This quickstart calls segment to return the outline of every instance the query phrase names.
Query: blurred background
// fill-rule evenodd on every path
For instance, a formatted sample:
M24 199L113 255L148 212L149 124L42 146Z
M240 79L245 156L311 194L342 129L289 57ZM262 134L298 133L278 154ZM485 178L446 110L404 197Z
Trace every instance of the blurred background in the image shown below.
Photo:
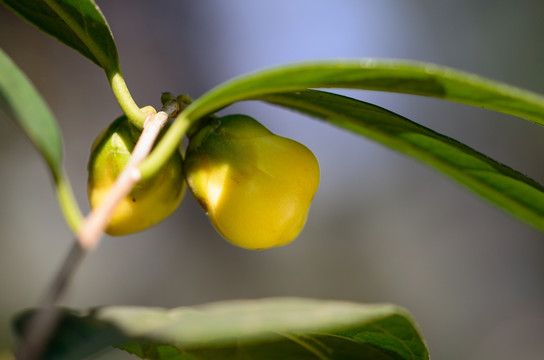
M312 149L320 161L322 180L304 232L289 246L258 252L232 247L217 234L194 199L188 194L179 210L162 224L136 235L119 238L106 237L80 268L65 304L77 308L107 305L185 306L227 299L296 296L369 302L391 302L405 307L415 316L434 359L539 359L544 325L544 236L426 166L374 143L318 121L263 104L250 102L229 107L221 113L243 112L255 117L276 133L296 139ZM161 91L198 96L224 81L256 69L297 61L328 58L389 58L428 61L475 73L544 94L543 4L541 0L374 1L230 0L97 1L115 36L125 79L138 105L160 106ZM10 347L9 317L23 308L35 306L61 264L73 240L60 214L45 163L23 134L5 115L0 118L0 348ZM88 212L86 196L86 163L93 138L120 113L103 72L91 62L32 27L5 9L0 7L0 45L22 69L42 93L60 123L64 138L66 168L81 206ZM527 121L469 106L412 96L350 90L352 96L375 103L461 141L543 183L544 129ZM103 358L132 358L119 352L107 354Z

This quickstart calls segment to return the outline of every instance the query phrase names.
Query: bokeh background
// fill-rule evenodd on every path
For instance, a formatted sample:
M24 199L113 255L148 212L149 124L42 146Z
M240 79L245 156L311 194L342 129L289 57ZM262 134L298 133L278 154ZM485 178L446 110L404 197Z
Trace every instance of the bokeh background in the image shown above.
M540 359L544 319L544 236L424 165L366 140L320 122L262 104L247 102L225 109L223 113L244 112L256 117L276 133L296 139L312 149L320 161L322 180L304 232L291 245L258 253L237 248L220 239L193 198L189 194L178 211L165 222L140 234L121 238L106 237L98 249L87 258L76 277L65 304L74 307L123 304L175 307L228 299L279 296L299 296L367 302L392 302L406 307L418 321L434 359ZM367 57L422 60L450 66L544 93L543 1L539 0L376 1L230 0L97 1L115 34L124 75L137 104L159 106L160 92L187 93L194 98L226 80L250 71L290 62L324 58ZM14 312L35 305L61 264L73 240L61 217L44 161L15 125L2 114L0 123L0 349L12 346L8 320ZM121 113L102 71L89 61L0 7L0 46L16 61L42 93L61 124L66 152L65 165L80 203L86 212L86 161L94 136ZM463 105L412 96L350 90L349 94L377 104L462 141L544 183L544 128L513 117ZM106 354L104 358L131 358L119 352Z

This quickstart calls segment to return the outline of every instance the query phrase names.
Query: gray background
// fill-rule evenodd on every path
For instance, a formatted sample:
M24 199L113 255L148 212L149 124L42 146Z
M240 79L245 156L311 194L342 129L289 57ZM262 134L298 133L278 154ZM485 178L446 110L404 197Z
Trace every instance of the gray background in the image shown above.
M140 234L121 238L108 238L89 256L78 273L65 305L76 307L127 304L173 307L227 299L292 295L363 302L392 302L408 308L417 320L435 359L535 359L541 356L541 335L544 331L544 236L425 166L371 142L322 123L258 103L242 103L222 112L245 112L256 117L276 133L301 141L313 150L320 161L322 181L306 227L297 240L288 246L255 253L232 246L218 236L190 194L177 212L165 222ZM115 35L125 78L138 104L159 106L160 92L187 93L196 98L219 83L246 72L294 61L346 57L402 58L433 62L472 72L544 94L543 1L465 1L339 1L265 0L152 1L98 1ZM4 114L0 115L0 348L10 346L8 319L14 312L35 305L73 242L60 214L45 165L29 142ZM120 113L101 69L0 7L0 46L16 61L42 93L58 119L65 138L66 167L79 201L86 211L86 163L92 139ZM543 182L544 131L537 125L509 116L467 106L411 96L350 90L348 94L381 105L463 142Z

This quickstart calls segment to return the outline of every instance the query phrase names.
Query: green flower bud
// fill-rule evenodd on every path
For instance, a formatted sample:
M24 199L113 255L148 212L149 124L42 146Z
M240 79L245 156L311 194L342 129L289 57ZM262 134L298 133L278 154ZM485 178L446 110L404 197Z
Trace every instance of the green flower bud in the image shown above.
M310 150L296 141L275 135L253 118L243 115L230 115L212 121L201 129L191 138L187 149L185 165L185 176L190 189L207 213L213 225L227 240L239 246L250 249L263 249L289 243L299 234L305 223L311 202L317 190L319 182L319 168L317 160Z
M174 212L182 201L186 187L183 175L181 154L177 151L159 172L149 179L138 182L129 194L116 207L111 217L106 232L111 235L124 235L144 230L162 221ZM98 136L93 145L88 166L88 196L91 207L95 208L100 204L127 163L140 133L122 116L115 121Z

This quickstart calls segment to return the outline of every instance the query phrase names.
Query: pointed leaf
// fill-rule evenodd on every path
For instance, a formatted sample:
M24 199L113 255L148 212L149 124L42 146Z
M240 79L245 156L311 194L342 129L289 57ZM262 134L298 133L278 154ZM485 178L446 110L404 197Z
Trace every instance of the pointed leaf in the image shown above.
M308 90L299 92L270 95L263 97L262 100L313 116L372 139L384 145L416 158L441 171L485 198L539 229L544 231L544 186L512 169L493 160L465 145L413 122L401 116L379 107L349 98L325 92Z
M24 74L19 69L4 52L0 48L0 110L5 110L8 117L14 120L18 123L41 153L46 160L55 178L58 178L62 171L62 162L63 155L61 135L55 119L49 108L40 95Z
M386 91L434 97L482 107L525 118L544 126L544 100L543 96L474 75L433 64L404 61L362 59L352 60L322 61L290 65L264 70L237 78L216 87L195 101L183 111L165 136L145 162L140 165L141 172L148 177L175 151L188 125L235 102L247 100L262 99L270 95L288 92L304 91L310 88L347 88ZM463 146L459 143L434 136L422 136L417 132L407 136L414 136L410 141L418 144L419 149L409 147L407 141L402 146L389 141L383 141L386 145L395 147L430 164L448 174L478 193L540 229L544 230L542 186L505 166L489 163L482 154L459 151ZM300 110L320 117L331 116L320 113L326 110L306 109L301 104L291 106L295 107L302 106ZM342 117L338 117L350 130L361 133L361 129ZM444 147L448 143L458 145Z
M0 0L3 3L26 20L36 26L41 30L76 50L108 72L112 72L119 68L117 49L110 29L98 6L91 0Z
M311 88L344 88L386 91L433 97L483 107L528 119L544 126L544 97L537 94L457 70L428 63L405 61L366 59L359 60L337 60L292 64L260 71L233 79L214 88L196 100L182 112L148 159L140 165L140 170L147 176L153 174L177 148L189 125L204 117L236 102L257 99L267 95L295 91L301 91Z
M392 305L369 305L335 301L327 301L293 298L275 298L273 299L228 301L190 308L168 309L132 307L113 307L99 308L87 315L70 312L65 312L61 326L45 359L74 359L68 354L83 345L90 348L92 343L101 345L93 347L96 352L104 343L105 335L111 336L110 345L117 346L142 358L162 360L171 359L256 359L319 359L323 360L364 359L388 360L397 359L428 360L428 352L416 326L405 310ZM28 313L16 320L16 325L21 328L28 317ZM118 334L124 334L125 339L121 340ZM81 350L76 356L83 356Z
M63 148L60 130L52 113L43 99L28 79L0 48L0 116L6 115L20 126L45 159L54 178L58 201L66 221L72 231L76 234L82 221L82 215L74 198L71 187L63 169Z
M540 95L471 74L449 68L428 63L405 61L370 59L321 61L289 65L263 70L237 78L216 87L194 102L187 110L187 116L201 117L238 101L249 100L263 95L316 88L346 88L384 91L428 96L483 107L521 117L544 125L544 97Z

